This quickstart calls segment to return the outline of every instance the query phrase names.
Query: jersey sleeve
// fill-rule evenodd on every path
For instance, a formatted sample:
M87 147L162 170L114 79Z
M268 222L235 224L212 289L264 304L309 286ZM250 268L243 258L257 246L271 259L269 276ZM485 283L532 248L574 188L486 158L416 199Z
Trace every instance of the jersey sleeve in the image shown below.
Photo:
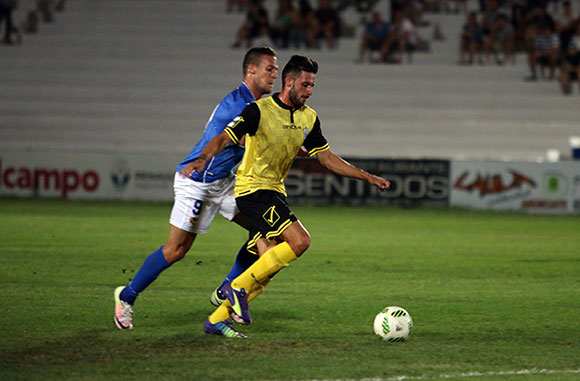
M216 130L217 134L221 133L227 124L234 116L232 108L227 101L222 101L216 108L210 117L207 124L211 129Z
M224 130L235 144L239 144L241 138L247 134L254 135L257 131L260 118L260 110L256 103L250 103L242 112L242 113L231 121Z
M318 116L317 115L316 120L311 132L308 135L304 141L303 146L308 151L309 156L313 156L320 152L324 151L329 149L329 145L322 133Z

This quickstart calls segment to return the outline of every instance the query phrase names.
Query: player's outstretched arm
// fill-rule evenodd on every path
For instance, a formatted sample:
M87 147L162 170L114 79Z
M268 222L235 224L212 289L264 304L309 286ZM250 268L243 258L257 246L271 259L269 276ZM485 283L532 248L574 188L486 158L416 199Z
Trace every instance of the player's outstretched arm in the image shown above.
M316 156L323 166L335 173L344 176L366 181L370 184L375 186L382 192L390 187L389 181L369 173L361 169L350 164L334 153L329 149L318 153L317 152Z
M199 158L185 166L180 172L184 176L189 177L195 171L201 172L205 167L207 162L213 157L223 151L223 150L228 144L232 142L230 137L227 133L223 132L216 136L207 144Z

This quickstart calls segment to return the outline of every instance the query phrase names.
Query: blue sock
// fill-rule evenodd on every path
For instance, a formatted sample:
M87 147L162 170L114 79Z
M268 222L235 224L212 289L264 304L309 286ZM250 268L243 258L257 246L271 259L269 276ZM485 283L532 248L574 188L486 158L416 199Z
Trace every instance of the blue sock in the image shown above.
M238 253L235 261L233 266L231 270L222 283L222 285L230 282L241 274L255 262L259 259L259 256L251 253L247 250L247 241L240 249Z
M152 283L158 276L162 272L166 269L171 266L165 259L162 252L163 246L154 252L147 258L142 266L135 276L120 294L120 299L128 303L133 304L140 293Z

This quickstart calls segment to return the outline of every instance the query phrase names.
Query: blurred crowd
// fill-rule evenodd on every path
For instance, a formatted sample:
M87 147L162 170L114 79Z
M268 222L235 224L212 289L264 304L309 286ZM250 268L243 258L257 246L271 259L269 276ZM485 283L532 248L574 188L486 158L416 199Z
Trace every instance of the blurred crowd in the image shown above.
M580 14L574 9L570 0L480 0L480 12L470 12L467 16L461 32L460 43L459 63L469 65L476 63L481 65L515 63L516 57L515 53L523 53L526 57L530 72L527 81L536 81L540 78L551 80L559 79L563 93L569 94L571 90L571 81L577 80L580 72Z
M324 0L317 0L315 7L307 0L278 0L277 9L271 18L261 0L228 0L228 10L246 11L246 16L236 35L233 47L250 47L254 39L261 38L269 38L278 49L295 48L308 48L319 49L323 43L330 49L335 49L339 38L346 33L346 27L341 18L340 13L348 7L352 6L361 11L371 8L378 0L342 0L338 1Z
M355 8L359 15L364 30L361 39L357 62L392 63L401 63L406 55L408 62L412 61L412 52L419 50L429 50L428 42L420 37L416 25L426 25L422 18L423 0L390 0L390 18L386 20L374 6L381 0L313 0L311 4L310 0L278 0L276 10L271 18L262 0L228 0L227 11L245 12L246 16L236 35L232 48L251 46L256 39L268 39L278 49L294 48L319 49L324 46L331 50L336 48L339 40L344 36L354 37L354 26L345 24L341 16L342 12L349 7Z
M571 0L478 0L470 3L469 7L477 3L478 11L467 12L468 0L389 0L390 7L388 15L384 6L377 7L378 0L278 0L276 9L271 18L261 0L228 0L228 11L246 12L246 16L236 35L233 47L250 47L256 38L265 38L278 49L297 48L318 49L324 46L334 50L342 37L354 37L353 26L346 25L340 16L347 7L354 7L360 14L360 41L356 62L387 63L411 63L414 51L430 51L430 42L421 36L418 28L430 25L422 18L425 12L443 12L465 14L465 21L460 34L459 65L497 65L514 64L518 55L525 55L530 72L527 81L548 80L559 80L563 92L567 94L572 91L572 82L578 79L580 72L580 15ZM433 40L441 33L434 24Z
M407 62L412 62L412 54L416 51L429 51L429 42L422 38L417 30L418 20L412 20L411 14L418 15L421 13L415 12L409 12L408 8L400 8L392 9L392 21L384 21L380 13L376 11L372 13L370 21L365 25L360 44L358 62L363 62L367 60L373 63L400 63L404 62L404 57L407 56ZM421 25L425 25L425 22L421 21Z
M465 21L461 29L459 39L459 65L495 65L514 64L518 55L525 55L529 70L526 81L549 80L559 80L563 92L569 95L572 91L572 83L580 78L580 8L580 0L477 0L478 11L466 12L468 0L387 0L390 8L384 8L385 0L267 0L274 11L270 15L264 4L265 0L226 0L228 12L244 13L244 17L232 44L232 48L251 47L257 40L266 41L278 49L336 49L341 38L356 36L355 28L360 27L360 39L356 62L387 63L410 63L415 52L430 52L430 42L421 36L418 28L430 25L422 18L425 12L447 12L465 14ZM36 34L40 22L52 22L54 12L64 11L66 0L19 0L33 7L25 12L24 20L13 20L13 12L20 5L18 0L0 0L0 43L4 45L19 45L22 41L22 34ZM355 9L359 17L358 25L349 25L343 21L342 14L348 8ZM434 25L433 40L444 39L437 25Z

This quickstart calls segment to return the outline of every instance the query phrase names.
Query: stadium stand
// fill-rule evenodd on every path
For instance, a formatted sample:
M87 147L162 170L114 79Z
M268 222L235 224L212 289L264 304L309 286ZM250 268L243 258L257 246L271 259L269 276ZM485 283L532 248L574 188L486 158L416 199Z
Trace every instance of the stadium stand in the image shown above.
M240 60L244 50L229 48L244 15L238 12L226 13L226 1L206 0L78 0L66 3L66 10L55 15L52 23L39 22L38 33L24 36L21 46L0 47L0 59L3 68L0 72L0 149L53 150L112 152L187 152L198 137L211 111L223 95L238 85L241 79ZM336 50L279 50L280 66L294 53L310 55L321 64L314 96L308 103L318 110L325 133L337 153L347 157L467 158L486 159L534 160L543 158L549 148L568 153L568 136L579 135L578 95L564 97L556 81L541 81L531 84L521 80L529 72L524 56L518 56L515 66L457 66L460 30L465 18L465 14L425 13L424 17L432 26L419 31L429 39L433 25L439 25L447 39L431 42L431 53L416 54L412 64L398 65L355 64L362 30L361 15L349 7L342 13L343 21L354 27L354 37L340 39ZM14 15L17 22L24 20L30 0L23 0ZM380 1L376 7L380 12L389 12L388 1ZM268 1L271 14L276 3ZM270 42L258 39L253 45ZM476 3L469 1L467 8L474 7Z

